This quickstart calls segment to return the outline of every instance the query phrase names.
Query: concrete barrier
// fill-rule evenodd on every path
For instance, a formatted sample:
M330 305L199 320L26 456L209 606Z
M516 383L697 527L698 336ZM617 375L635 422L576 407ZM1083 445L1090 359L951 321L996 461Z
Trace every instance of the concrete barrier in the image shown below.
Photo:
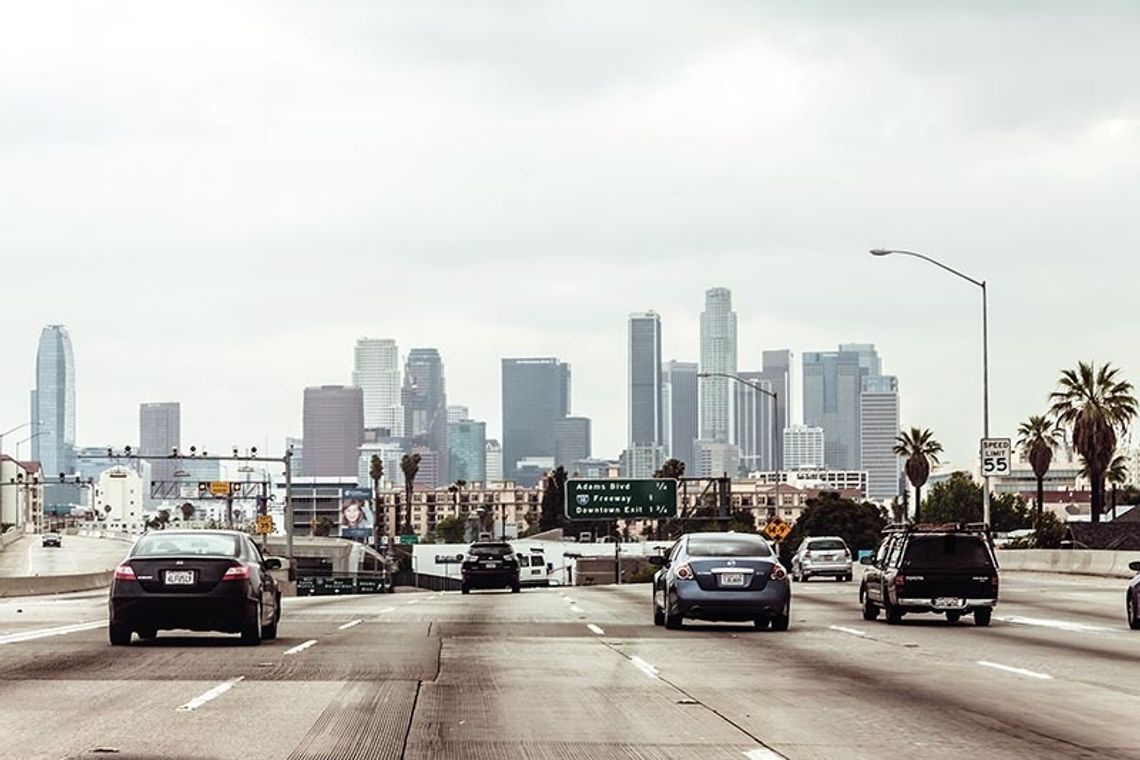
M108 587L112 581L113 570L94 573L48 576L32 576L0 578L0 598L62 594L83 591L97 590Z
M1140 552L1129 551L1081 550L1029 550L998 550L997 555L1000 568L1006 571L1018 571L1086 575L1104 577L1131 578L1136 574L1128 566L1130 562L1140 561Z
M24 534L21 530L13 528L4 532L0 537L0 550L19 540Z

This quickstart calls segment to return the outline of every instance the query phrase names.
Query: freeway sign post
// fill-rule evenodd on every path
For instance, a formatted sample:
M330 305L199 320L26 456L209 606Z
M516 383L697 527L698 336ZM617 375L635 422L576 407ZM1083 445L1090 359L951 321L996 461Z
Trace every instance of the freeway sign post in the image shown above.
M983 438L981 442L981 458L982 476L987 477L999 477L1008 476L1011 471L1011 460L1012 444L1010 438Z
M566 482L566 494L565 511L567 518L572 521L657 519L677 517L677 496L678 484L676 479L571 479Z

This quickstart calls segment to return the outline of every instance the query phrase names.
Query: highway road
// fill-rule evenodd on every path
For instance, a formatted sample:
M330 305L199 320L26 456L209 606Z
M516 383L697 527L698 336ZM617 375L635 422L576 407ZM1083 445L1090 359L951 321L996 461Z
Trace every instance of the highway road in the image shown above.
M62 547L43 547L39 535L20 539L0 552L0 577L44 575L62 575L99 572L113 569L126 555L130 549L129 543L107 539L63 535Z
M393 595L287 599L278 641L244 648L232 637L167 633L150 643L112 649L106 642L104 594L0 601L0 758L519 758L758 759L775 758L1140 758L1140 636L1123 623L1123 580L1006 573L1001 604L990 629L918 615L897 626L862 621L856 603L856 584L815 581L794 587L793 630L781 634L741 626L689 624L677 632L652 626L647 586L546 589L512 593L400 593Z

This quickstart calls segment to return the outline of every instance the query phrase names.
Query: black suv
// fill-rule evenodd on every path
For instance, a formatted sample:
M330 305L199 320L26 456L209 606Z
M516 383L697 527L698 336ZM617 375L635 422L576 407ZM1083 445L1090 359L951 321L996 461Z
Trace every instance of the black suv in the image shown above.
M462 564L462 593L467 594L472 588L508 588L515 593L520 592L520 566L516 555L510 544L503 542L477 542L470 546Z
M983 524L901 524L888 527L874 556L862 559L862 563L867 566L859 591L864 620L877 619L881 608L890 624L898 623L904 614L922 612L944 613L949 621L956 622L964 615L972 613L976 626L990 625L993 608L997 604L999 586L998 567L988 527Z

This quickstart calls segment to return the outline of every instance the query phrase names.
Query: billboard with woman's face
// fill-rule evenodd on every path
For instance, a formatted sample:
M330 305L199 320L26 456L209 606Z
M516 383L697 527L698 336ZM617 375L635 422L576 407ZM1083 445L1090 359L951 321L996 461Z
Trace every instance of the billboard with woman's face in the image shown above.
M375 524L373 511L371 507L371 492L367 489L343 489L340 516L340 533L341 537L358 538L367 538L371 537Z

